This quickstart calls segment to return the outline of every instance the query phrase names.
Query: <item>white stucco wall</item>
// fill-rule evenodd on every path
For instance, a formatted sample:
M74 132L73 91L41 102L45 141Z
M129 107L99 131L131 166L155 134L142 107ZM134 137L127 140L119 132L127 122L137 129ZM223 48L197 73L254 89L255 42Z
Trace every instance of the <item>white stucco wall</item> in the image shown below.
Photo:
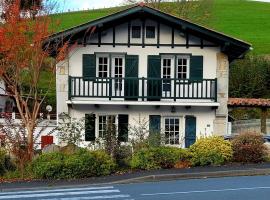
M130 132L129 138L132 137L132 128L138 127L139 120L149 123L149 115L161 115L161 133L163 132L164 122L164 117L180 117L180 137L184 140L185 130L185 116L196 116L196 133L198 138L201 137L208 136L213 134L213 122L215 118L215 111L208 107L204 108L200 107L188 109L184 107L176 107L175 112L171 113L171 108L167 106L163 106L159 108L155 108L154 106L129 106L128 108L125 106L101 106L98 108L92 105L74 105L70 111L70 115L80 119L85 117L85 114L89 114L94 113L96 116L96 138L98 135L98 119L97 121L99 115L108 115L129 114L129 122ZM79 145L88 146L91 142L84 142ZM184 147L184 142L183 140L182 147Z

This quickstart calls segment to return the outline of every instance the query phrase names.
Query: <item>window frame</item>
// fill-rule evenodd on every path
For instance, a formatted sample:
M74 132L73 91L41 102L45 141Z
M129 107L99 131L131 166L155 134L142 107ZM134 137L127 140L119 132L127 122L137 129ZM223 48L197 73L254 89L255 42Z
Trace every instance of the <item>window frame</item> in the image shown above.
M97 55L96 58L96 77L99 78L109 78L110 76L110 56L106 54L101 55L103 54L99 55ZM100 59L102 59L106 58L107 60L107 64L106 62L107 67L107 71L104 70L105 63L104 65L104 59L102 64L101 62L100 64ZM103 66L103 68L102 68L103 70L101 70L100 71L100 66ZM104 75L100 76L100 74L101 73ZM107 76L104 76L105 72Z
M156 37L156 26L152 25L147 25L145 28L145 37L148 39L155 39ZM150 31L149 29L150 27ZM151 32L152 31L154 32Z
M142 26L138 25L132 25L131 28L131 38L134 39L138 39L142 38ZM133 29L135 28L139 28L137 30ZM139 31L137 33L133 31ZM137 34L139 35L136 35Z
M176 56L176 66L175 73L176 77L174 77L181 80L182 78L183 80L190 79L190 56L178 56L180 55ZM183 64L183 62L180 66L179 64L179 60L181 59L182 60L186 60L186 65ZM184 66L186 67L186 71L184 72L183 68ZM179 71L179 67L182 67L182 71ZM186 76L184 79L184 74L186 74ZM181 76L181 77L179 76L180 74Z
M106 130L106 127L109 117L114 117L114 124L116 128L116 136L118 136L118 115L113 114L107 115L109 114L99 114L98 116L97 114L96 127L97 127L96 130L96 138L104 139L104 134ZM100 130L100 118L102 117L106 117L106 123L102 123L102 130Z
M174 70L172 69L174 69L173 62L173 57L169 56L165 56L161 57L161 77L162 79L167 78L172 78ZM162 84L162 91L165 92L170 92L171 90L171 81L165 81L168 83L163 83L165 82L163 79ZM166 74L165 76L166 76L168 77L164 77L164 72L165 67L164 64L164 60L170 60L170 71L170 75ZM165 89L164 90L164 85L169 85L170 87ZM169 68L167 65L166 68L168 73L168 68Z

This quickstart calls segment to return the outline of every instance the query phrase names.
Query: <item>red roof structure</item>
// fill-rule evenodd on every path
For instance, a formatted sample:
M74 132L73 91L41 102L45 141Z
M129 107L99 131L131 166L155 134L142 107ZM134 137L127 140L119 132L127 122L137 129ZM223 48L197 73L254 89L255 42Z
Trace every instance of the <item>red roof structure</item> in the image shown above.
M263 99L247 98L229 98L228 102L228 106L235 107L269 107L270 109L270 99Z

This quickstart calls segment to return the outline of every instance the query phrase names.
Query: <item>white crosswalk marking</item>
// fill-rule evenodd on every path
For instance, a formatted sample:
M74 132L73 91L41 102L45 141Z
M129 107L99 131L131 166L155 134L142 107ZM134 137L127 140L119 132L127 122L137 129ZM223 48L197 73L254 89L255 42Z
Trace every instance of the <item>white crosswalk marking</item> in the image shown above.
M110 199L130 199L130 195L126 194L117 194L115 193L120 193L120 191L112 186L109 186L105 187L92 187L76 188L60 189L44 190L40 190L12 192L7 192L1 193L0 191L0 200L5 199L19 199L52 200L89 200Z
M105 187L91 187L85 188L87 187L81 188L71 188L55 189L39 190L27 191L13 192L9 192L1 193L0 191L0 197L1 195L12 194L27 194L42 193L55 192L72 191L78 191L91 190L112 189L115 187L111 186L107 186Z

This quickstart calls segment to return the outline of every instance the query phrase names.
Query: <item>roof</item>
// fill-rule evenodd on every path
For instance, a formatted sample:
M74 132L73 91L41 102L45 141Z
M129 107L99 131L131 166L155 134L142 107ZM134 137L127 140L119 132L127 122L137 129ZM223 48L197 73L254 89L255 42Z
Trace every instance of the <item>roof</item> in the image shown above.
M88 32L90 27L109 27L118 22L129 19L130 20L136 18L134 17L150 16L161 22L164 22L180 28L184 32L188 32L191 34L198 35L202 38L206 40L210 41L220 46L222 51L229 56L229 60L231 61L235 59L243 57L251 48L251 44L245 42L241 40L237 39L216 31L197 24L193 23L189 21L172 15L161 11L146 5L142 3L134 6L115 13L95 20L91 21L51 35L46 42L52 42L62 40L66 41L70 41L71 36L74 40L76 36L81 36Z
M229 98L228 102L228 106L235 107L269 107L270 109L270 99L263 99L247 98Z

